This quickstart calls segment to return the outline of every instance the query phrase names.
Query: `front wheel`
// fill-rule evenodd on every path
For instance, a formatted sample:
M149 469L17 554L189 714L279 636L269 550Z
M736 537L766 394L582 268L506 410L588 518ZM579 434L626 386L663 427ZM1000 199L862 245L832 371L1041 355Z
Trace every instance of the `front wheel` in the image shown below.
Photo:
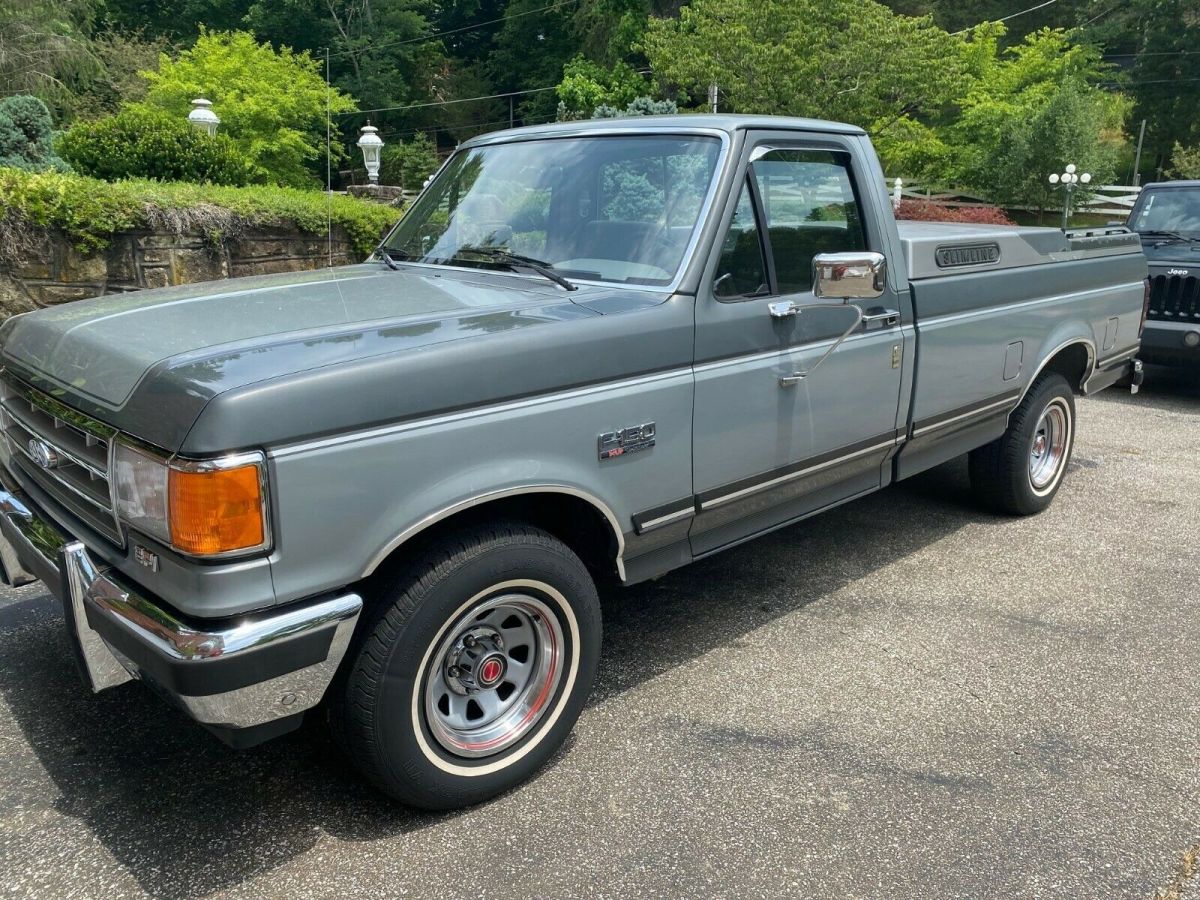
M438 546L381 592L381 607L331 705L331 721L340 742L363 773L386 793L408 804L429 809L450 809L481 802L527 779L561 745L581 711L595 677L601 634L600 609L595 587L584 565L570 549L547 533L522 523L473 528Z
M973 489L984 503L995 510L1015 515L1030 515L1040 512L1049 506L1061 484L1069 463L1075 438L1075 409L1073 393L1066 379L1060 374L1050 373L1039 378L1010 417L1007 431L996 441L970 452L969 471Z

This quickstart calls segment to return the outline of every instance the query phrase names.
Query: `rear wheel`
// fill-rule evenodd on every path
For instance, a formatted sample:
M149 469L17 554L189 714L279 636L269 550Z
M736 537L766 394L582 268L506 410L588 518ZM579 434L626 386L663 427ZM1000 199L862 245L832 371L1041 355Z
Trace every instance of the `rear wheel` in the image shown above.
M525 780L545 762L566 737L582 709L594 681L601 633L599 602L589 573L573 551L549 534L520 522L474 528L435 548L383 588L379 610L331 704L331 721L341 744L364 774L386 793L411 805L432 809L455 808L483 801Z
M1066 379L1060 374L1050 373L1039 378L1010 417L1008 429L999 439L970 453L969 468L973 489L985 504L999 511L1016 515L1030 515L1040 512L1049 506L1061 484L1069 463L1075 436L1075 410L1073 393Z

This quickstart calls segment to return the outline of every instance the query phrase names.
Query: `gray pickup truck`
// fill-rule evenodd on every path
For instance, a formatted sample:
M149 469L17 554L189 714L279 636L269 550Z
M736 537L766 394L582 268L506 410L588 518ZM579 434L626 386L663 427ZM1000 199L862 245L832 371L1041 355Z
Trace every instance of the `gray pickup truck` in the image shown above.
M851 500L968 452L974 489L991 508L1019 516L1044 510L1062 483L1075 438L1075 395L1135 381L1148 273L1137 235L1120 228L1086 232L894 222L877 156L861 129L827 122L767 117L684 116L543 125L475 138L454 153L367 263L337 269L109 296L16 316L3 324L1 559L7 584L41 579L62 601L69 638L87 685L97 692L139 678L233 745L248 745L294 729L318 705L350 758L381 789L409 804L444 809L481 801L529 777L563 741L582 709L596 674L602 628L596 580L636 583Z

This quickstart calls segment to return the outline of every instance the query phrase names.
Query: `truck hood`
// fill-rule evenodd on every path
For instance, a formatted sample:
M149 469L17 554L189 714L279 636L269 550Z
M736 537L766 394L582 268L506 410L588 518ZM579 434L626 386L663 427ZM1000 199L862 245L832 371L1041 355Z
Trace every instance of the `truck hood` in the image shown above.
M5 366L90 415L167 449L175 449L206 403L219 394L289 374L456 340L598 316L597 305L637 293L589 285L569 294L548 281L489 271L407 266L398 272L372 263L334 269L273 275L104 296L12 317L0 331Z
M1200 268L1200 243L1195 243L1179 241L1162 241L1151 238L1144 238L1142 245L1143 251L1149 263L1154 266L1160 266L1179 263L1186 267Z

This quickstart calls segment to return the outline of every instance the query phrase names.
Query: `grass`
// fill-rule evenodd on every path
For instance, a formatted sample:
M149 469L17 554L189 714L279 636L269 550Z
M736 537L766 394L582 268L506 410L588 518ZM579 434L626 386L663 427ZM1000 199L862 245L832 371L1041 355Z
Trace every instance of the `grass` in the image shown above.
M314 235L325 235L327 216L346 231L358 253L367 255L387 228L399 218L399 209L342 195L327 196L324 192L269 186L236 187L141 180L107 182L78 175L53 172L34 173L0 167L0 253L5 261L14 261L36 245L38 231L49 228L63 232L84 254L103 249L117 232L144 229L178 233L201 232L216 244L248 228L292 225Z

